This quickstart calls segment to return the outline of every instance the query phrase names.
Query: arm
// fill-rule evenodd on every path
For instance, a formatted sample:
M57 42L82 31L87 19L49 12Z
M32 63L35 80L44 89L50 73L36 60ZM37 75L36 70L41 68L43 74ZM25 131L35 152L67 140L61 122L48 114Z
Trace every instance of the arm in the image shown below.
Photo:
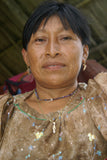
M106 141L107 139L107 72L103 73L99 73L96 77L95 75L94 79L89 80L88 85L88 86L87 90L89 94L88 95L87 99L89 100L88 102L88 106L90 113L90 115L93 120L95 124L95 125Z
M107 72L102 73L104 72L100 73L94 78L95 81L104 92L107 96Z
M11 95L9 94L3 94L5 95L1 95L0 98L0 145L1 147L1 143L3 135L5 128L6 125L8 120L11 116L13 112L14 107L12 101L13 103L13 99Z

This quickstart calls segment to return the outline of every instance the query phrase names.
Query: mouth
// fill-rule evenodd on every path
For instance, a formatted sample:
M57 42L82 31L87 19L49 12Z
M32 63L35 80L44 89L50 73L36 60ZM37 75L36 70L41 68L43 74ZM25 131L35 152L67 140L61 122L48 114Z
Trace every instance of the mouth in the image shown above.
M59 70L65 67L65 64L61 63L47 63L43 65L43 68L49 70Z

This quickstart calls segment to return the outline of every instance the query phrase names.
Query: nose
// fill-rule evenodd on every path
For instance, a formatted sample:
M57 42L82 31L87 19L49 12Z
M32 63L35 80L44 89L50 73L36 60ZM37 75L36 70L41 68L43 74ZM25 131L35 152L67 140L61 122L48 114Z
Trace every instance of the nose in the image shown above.
M60 46L57 41L58 40L53 40L53 39L49 41L47 45L48 45L47 48L47 50L46 55L54 58L55 57L61 54L60 50Z

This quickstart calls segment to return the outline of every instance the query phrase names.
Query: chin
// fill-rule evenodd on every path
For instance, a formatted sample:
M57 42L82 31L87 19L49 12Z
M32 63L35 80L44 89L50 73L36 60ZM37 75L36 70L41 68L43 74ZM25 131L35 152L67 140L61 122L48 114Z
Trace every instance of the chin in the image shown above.
M71 83L71 79L70 81L62 80L63 79L59 80L60 79L54 80L48 80L50 79L43 81L42 80L41 84L39 83L42 87L46 88L53 89L63 88L68 86L72 84L69 83Z
M44 80L42 81L38 81L39 83L38 84L43 87L46 88L55 88L53 89L58 88L63 85L63 81L59 81L58 79L54 80L55 79L46 79L46 77L44 82Z

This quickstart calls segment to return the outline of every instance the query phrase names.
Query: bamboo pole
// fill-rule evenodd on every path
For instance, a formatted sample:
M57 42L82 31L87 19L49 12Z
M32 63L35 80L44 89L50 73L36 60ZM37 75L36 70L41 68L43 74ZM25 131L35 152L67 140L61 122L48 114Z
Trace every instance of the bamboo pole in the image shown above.
M81 2L76 5L77 8L79 8L83 7L92 1L93 0L85 0Z
M4 71L5 75L9 77L13 76L12 72L10 71L9 70L9 69L5 67L7 66L4 66L1 62L0 64L0 68Z
M91 49L90 52L91 54L105 49L106 47L107 49L107 42L105 42Z
M0 29L3 33L8 39L16 49L18 53L19 51L20 53L20 49L19 48L15 42L11 37L7 31L5 29L0 27Z
M0 59L3 57L7 50L9 50L13 48L14 48L14 46L10 46L10 47L4 49L0 54ZM21 40L19 40L16 44L18 45L16 46L21 45ZM18 50L19 55L20 54L20 50Z
M22 7L18 5L15 0L2 0L2 1L9 10L10 14L11 12L12 17L8 17L10 18L12 20L12 18L16 18L15 21L12 22L16 22L14 23L18 22L16 23L21 25L18 25L18 27L19 29L24 26L25 23L28 18L28 17L23 11L21 8ZM7 15L8 16L8 11L7 13L5 12Z

